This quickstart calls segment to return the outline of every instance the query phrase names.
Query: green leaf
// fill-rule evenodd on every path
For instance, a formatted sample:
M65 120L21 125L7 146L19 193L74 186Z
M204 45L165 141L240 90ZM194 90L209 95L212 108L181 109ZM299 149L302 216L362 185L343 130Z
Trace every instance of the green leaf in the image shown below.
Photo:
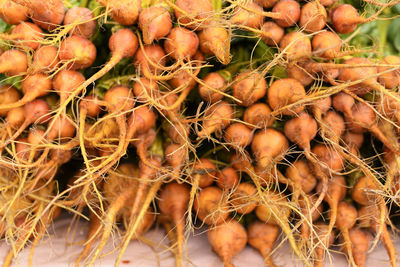
M385 51L385 56L389 55L393 55L398 54L398 52L396 48L394 47L392 43L388 42L387 44L386 42Z
M358 48L367 47L367 46L371 46L371 38L370 38L366 35L357 35L352 39L350 43L354 46Z
M393 45L399 52L400 50L400 34L396 35L396 36L393 41Z
M1 33L5 33L9 31L12 26L13 25L10 25L6 23L1 19L0 20L0 31Z
M274 49L265 44L264 42L260 40L257 44L257 45L254 51L253 58L254 59L261 59L261 58L266 61L268 60L272 60L275 53Z
M10 84L17 88L17 89L21 90L21 84L22 76L7 77L6 75L2 74L0 74L0 84Z
M392 7L392 12L396 14L400 14L400 4L397 4Z
M396 36L400 35L398 33L398 31L400 27L400 18L397 18L392 21L388 27L388 39L393 42L396 37Z
M8 24L7 24L2 20L0 18L0 32L2 32L2 33L6 31Z

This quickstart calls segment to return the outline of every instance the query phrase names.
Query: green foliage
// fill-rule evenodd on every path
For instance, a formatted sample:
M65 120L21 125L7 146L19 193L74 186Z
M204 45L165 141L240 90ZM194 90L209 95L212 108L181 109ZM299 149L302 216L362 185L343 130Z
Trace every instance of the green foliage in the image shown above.
M397 54L400 50L400 36L399 32L400 26L400 18L397 18L390 22L390 23L388 27L388 38L390 41L393 47L394 49L395 47Z
M10 27L10 25L9 25L2 20L0 18L0 32L5 33L3 32L7 32Z

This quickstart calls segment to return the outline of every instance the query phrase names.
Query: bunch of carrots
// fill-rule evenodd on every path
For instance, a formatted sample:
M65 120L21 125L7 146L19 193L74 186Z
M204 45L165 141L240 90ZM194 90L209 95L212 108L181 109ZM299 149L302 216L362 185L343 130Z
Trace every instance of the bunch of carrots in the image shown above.
M331 253L343 253L351 266L366 266L368 253L380 242L384 243L391 266L396 266L398 256L392 241L393 234L398 230L391 219L400 204L400 57L385 52L383 40L374 40L375 46L366 47L350 45L367 23L393 20L390 12L400 1L361 0L358 4L334 0L196 0L0 0L0 204L0 235L10 247L2 266L10 266L21 250L31 248L27 265L31 265L35 248L62 211L72 214L71 230L78 219L91 222L81 253L76 259L75 266L93 266L116 231L120 233L119 254L114 265L119 265L129 243L138 240L157 223L165 228L177 266L186 266L185 241L194 229L206 226L209 243L226 267L233 266L232 259L248 244L258 250L268 266L274 266L274 251L283 242L288 242L293 253L304 265L322 266Z

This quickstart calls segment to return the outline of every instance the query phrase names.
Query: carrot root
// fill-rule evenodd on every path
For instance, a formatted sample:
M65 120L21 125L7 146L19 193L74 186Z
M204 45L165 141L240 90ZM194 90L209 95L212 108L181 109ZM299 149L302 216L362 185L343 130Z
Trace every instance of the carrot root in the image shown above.
M88 265L91 266L93 265L95 260L99 257L110 236L112 231L112 227L114 226L116 217L119 211L125 204L127 200L131 197L134 192L133 192L132 188L128 188L117 198L116 198L109 208L109 209L104 220L104 230L97 248L95 252Z
M352 249L352 243L349 234L349 229L343 229L341 230L344 240L344 244L348 257L348 259L351 265L353 266L357 266L354 260Z

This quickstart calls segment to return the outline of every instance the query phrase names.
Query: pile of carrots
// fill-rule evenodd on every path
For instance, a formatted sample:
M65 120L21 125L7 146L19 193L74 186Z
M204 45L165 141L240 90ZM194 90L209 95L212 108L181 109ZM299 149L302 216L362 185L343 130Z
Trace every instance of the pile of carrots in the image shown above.
M76 259L75 266L93 266L116 231L120 233L119 254L114 264L119 265L129 242L140 242L142 236L156 224L164 226L178 267L189 265L185 255L185 240L193 229L205 227L210 245L226 267L233 266L232 260L247 244L258 250L268 266L274 266L274 252L281 242L288 242L294 255L307 266L322 266L330 253L343 253L351 266L366 266L368 253L380 242L384 243L391 266L396 266L398 256L392 241L397 229L393 219L400 204L400 93L400 57L383 51L378 40L373 47L356 47L350 44L366 23L391 20L390 12L400 1L361 0L358 5L336 0L211 0L0 0L0 7L0 204L0 235L10 247L2 266L9 266L21 250L31 249L27 265L32 265L34 250L62 211L72 214L71 230L78 219L91 222L81 253Z

